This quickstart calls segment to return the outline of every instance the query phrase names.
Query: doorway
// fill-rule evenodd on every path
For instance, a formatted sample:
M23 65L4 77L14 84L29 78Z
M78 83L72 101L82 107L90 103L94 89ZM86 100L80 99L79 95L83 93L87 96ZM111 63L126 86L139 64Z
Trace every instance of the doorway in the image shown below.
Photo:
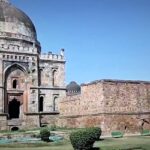
M20 102L16 100L18 99L14 98L13 100L9 102L9 119L14 119L19 118L20 112Z

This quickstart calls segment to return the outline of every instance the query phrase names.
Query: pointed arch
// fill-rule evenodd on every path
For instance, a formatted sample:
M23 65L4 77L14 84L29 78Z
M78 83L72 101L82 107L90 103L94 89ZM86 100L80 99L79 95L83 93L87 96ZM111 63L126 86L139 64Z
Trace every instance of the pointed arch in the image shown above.
M10 109L9 106L9 102L10 94L8 94L8 90L12 88L14 90L18 90L20 83L19 76L14 77L14 80L12 77L12 79L10 78L9 80L9 75L13 72L17 70L20 70L20 73L21 71L24 77L24 80L27 76L27 69L25 67L18 63L14 63L10 65L5 68L3 72L3 76L4 88L4 112L7 113L8 113L9 109ZM9 85L8 83L9 81Z
M56 111L58 111L58 101L59 95L53 95L53 109L54 113Z
M26 76L27 72L26 68L18 63L13 63L15 64L12 64L8 66L5 68L3 74L4 72L4 81L6 79L9 73L9 70L13 69L11 70L19 69L25 73Z

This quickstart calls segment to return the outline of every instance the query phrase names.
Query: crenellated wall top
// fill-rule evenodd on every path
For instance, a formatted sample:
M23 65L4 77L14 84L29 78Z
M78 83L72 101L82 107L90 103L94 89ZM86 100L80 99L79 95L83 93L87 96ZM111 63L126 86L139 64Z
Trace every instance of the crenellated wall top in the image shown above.
M54 54L51 52L45 53L40 55L40 59L42 60L49 61L60 61L65 62L64 51L64 49L61 49L60 54Z

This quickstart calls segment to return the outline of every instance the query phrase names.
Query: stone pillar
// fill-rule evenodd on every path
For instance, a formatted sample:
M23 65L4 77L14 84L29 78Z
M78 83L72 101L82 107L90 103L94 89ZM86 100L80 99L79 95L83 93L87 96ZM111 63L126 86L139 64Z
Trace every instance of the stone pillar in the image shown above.
M36 89L32 88L30 91L30 97L28 105L28 113L37 113L38 111L38 94L39 96L38 92L39 94L38 89Z
M3 55L1 53L0 55L0 87L4 86L3 85L3 57L2 59Z
M4 111L4 99L3 92L4 94L3 90L4 92L3 88L0 87L0 113L3 113Z

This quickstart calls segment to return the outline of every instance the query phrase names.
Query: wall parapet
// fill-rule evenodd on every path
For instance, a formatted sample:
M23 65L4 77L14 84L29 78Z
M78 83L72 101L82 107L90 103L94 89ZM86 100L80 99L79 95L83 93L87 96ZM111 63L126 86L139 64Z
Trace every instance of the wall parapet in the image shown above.
M44 53L40 55L40 59L43 60L48 60L52 61L50 60L57 61L65 61L64 53L64 49L61 49L60 52L60 54L53 54L50 50L48 53Z
M126 83L137 84L150 84L150 81L146 81L136 80L124 80L110 79L100 79L102 80L97 80L87 83L82 83L81 86L85 86L99 83L103 83L107 82L114 83L124 83L128 84Z
M50 60L55 61L65 61L65 60L64 56L60 54L61 55L57 54L47 53L48 54L45 53L43 54L41 54L40 57L41 60L48 60L52 61Z

